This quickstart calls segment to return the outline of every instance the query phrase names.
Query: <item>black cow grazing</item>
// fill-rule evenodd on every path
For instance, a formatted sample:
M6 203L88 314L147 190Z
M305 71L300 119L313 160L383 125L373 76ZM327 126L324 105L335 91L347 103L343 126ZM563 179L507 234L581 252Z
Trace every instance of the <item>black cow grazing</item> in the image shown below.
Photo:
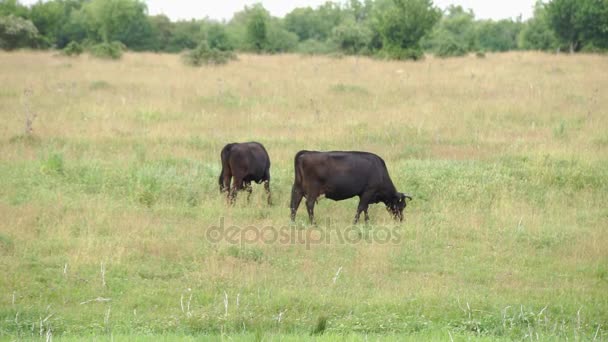
M314 221L314 206L319 196L323 195L327 198L337 201L359 196L360 200L354 220L357 224L361 212L365 212L365 222L369 221L368 210L368 204L383 202L395 219L403 220L403 211L406 206L406 199L413 199L409 195L398 192L390 178L384 161L377 155L365 152L351 152L335 151L329 152L301 151L296 154L294 162L295 172L295 180L292 188L291 207L291 220L295 221L296 212L303 197L306 197L306 205L311 225Z
M248 190L248 202L252 192L251 182L264 183L264 187L268 196L268 204L271 204L271 194L269 185L270 179L270 160L267 152L262 144L255 142L248 142L246 143L234 143L228 144L222 149L221 154L222 169L219 178L219 182L220 192L227 192L227 198L230 204L234 204L238 190ZM231 189L231 179L234 178L234 182Z

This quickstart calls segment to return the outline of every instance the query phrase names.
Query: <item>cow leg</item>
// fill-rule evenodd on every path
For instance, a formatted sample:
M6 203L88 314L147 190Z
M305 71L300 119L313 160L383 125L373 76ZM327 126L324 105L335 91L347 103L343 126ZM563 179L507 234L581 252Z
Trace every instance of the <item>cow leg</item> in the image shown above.
M294 185L292 188L291 205L290 204L291 214L291 221L293 222L295 221L296 213L303 197L303 193Z
M314 219L314 207L317 201L318 197L318 193L310 193L306 195L306 204L310 222L311 226L315 224Z
M270 186L269 184L270 180L268 179L264 181L264 188L266 192L268 197L267 200L268 205L272 205L271 195Z
M251 182L249 182L244 184L244 189L248 192L247 199L248 204L250 201L251 196L252 192L252 187Z
M231 198L230 197L230 193L231 181L232 176L230 172L229 171L225 171L223 175L222 186L222 191L226 191L227 195L227 199Z
M314 208L316 201L316 196L308 196L306 200L307 211L309 216L310 224L313 225L314 225Z
M364 212L365 216L365 218L366 224L369 220L368 210L369 202L369 196L364 195L360 196L360 199L356 214L354 220L354 224L358 223L361 212Z
M236 201L237 191L242 189L243 187L243 181L244 180L235 178L234 181L234 183L229 194L229 203L232 205L234 205Z

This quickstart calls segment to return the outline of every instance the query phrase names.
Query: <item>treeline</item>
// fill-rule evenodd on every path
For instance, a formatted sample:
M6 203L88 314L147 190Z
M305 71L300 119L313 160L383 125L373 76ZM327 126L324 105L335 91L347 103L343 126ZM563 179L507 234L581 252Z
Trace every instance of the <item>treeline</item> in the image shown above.
M547 3L537 1L533 18L526 21L506 19L497 21L476 19L473 12L454 5L442 12L431 0L351 0L346 3L329 1L316 8L297 8L282 18L273 17L261 4L245 7L228 21L222 22L209 19L181 21L172 21L164 15L149 16L144 2L140 0L59 0L41 1L31 6L24 6L17 0L0 0L0 48L8 50L19 48L62 49L66 48L75 49L102 44L114 44L135 51L179 52L204 46L205 51L243 51L261 53L295 52L313 54L329 54L334 53L372 55L396 59L418 59L426 51L441 56L457 56L473 52L523 50L601 51L608 48L608 0L553 0Z

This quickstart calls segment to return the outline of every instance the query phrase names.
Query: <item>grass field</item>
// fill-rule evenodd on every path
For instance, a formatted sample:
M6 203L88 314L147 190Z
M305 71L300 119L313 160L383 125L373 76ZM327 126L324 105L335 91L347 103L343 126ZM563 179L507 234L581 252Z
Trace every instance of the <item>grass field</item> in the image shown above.
M320 341L513 339L608 340L608 95L608 56L512 53L442 60L429 58L420 62L387 62L358 58L241 55L239 61L220 67L189 68L174 55L128 54L120 62L54 56L50 53L17 52L0 55L0 340L47 338L70 341L85 338L104 340L162 339L293 340L314 337ZM288 206L293 175L293 155L300 149L372 151L384 158L397 189L414 195L402 224L396 224L380 204L370 208L371 223L351 227L358 199L337 202L322 199L316 207L317 227L308 226L303 205L295 226L290 225ZM218 192L219 152L225 143L251 140L261 141L270 153L274 206L267 206L262 186L255 186L250 204L243 193L232 208ZM211 240L210 232L220 226L240 233ZM36 114L31 137L23 133L27 112ZM289 239L270 239L259 232L278 232Z

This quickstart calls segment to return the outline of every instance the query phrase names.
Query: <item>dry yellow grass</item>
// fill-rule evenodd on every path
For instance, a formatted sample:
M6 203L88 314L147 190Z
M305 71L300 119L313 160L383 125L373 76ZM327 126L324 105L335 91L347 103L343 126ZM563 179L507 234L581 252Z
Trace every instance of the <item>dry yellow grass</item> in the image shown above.
M433 331L522 338L532 330L547 337L592 337L596 330L605 338L608 282L608 214L606 207L608 144L608 78L600 71L608 69L608 57L596 55L573 56L524 53L489 54L486 58L427 59L420 62L391 62L357 58L240 55L238 61L219 67L192 68L182 65L178 55L128 54L119 63L83 57L69 59L42 52L0 53L0 218L1 293L0 334L27 336L40 315L55 314L46 327L58 332L189 333L265 329L306 334L320 316L328 316L330 332L400 332ZM384 226L397 230L401 239L391 244L358 244L254 243L236 248L225 241L214 245L206 239L207 230L223 217L225 225L285 228L289 232L320 233L312 228L290 228L288 207L294 154L301 149L373 151L383 157L398 188L414 195L405 224L397 228L380 205L371 209L372 227L359 226L356 231L363 236ZM227 142L258 140L269 149L275 206L267 208L258 187L249 206L241 196L235 208L228 208L216 189L220 149ZM356 200L337 203L323 199L316 208L321 229L346 230L353 217ZM34 139L23 139L25 106L35 112ZM190 287L194 297L190 316L180 309L180 298ZM99 296L113 298L109 304L83 305L78 303ZM99 263L105 263L108 287L101 286ZM100 324L108 307L112 307L112 324ZM229 295L230 309L224 314L224 290ZM7 323L19 311L24 323ZM281 323L275 317L285 310ZM583 318L575 317L581 307Z

